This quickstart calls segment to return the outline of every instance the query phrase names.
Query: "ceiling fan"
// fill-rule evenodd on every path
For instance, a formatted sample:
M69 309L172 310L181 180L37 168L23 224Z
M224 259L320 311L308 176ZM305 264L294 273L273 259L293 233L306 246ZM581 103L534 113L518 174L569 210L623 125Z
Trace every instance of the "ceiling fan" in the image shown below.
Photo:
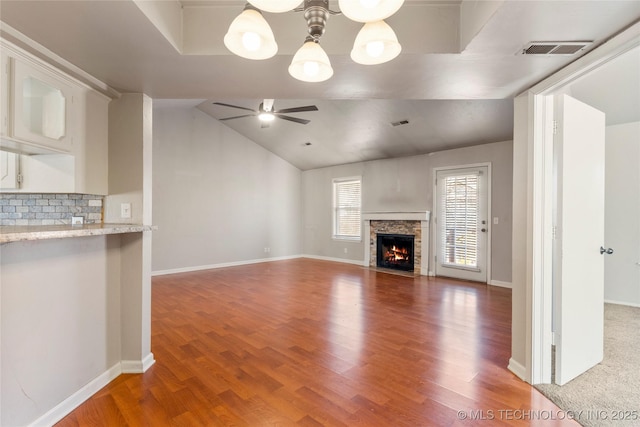
M314 105L282 109L278 110L273 110L274 99L265 99L259 106L257 110L235 105L218 102L213 102L214 105L218 105L250 111L252 113L218 119L222 121L246 117L257 116L260 120L261 124L261 128L269 127L270 122L277 118L305 125L311 121L307 119L303 119L286 115L288 113L292 113L312 111L318 111L318 108Z

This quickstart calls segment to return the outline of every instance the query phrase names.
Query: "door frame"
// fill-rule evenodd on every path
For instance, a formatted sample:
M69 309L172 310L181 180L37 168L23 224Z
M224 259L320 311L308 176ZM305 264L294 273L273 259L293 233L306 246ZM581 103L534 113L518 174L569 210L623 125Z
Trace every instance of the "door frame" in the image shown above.
M487 220L486 253L486 282L488 285L491 281L491 248L492 226L493 226L491 213L492 191L492 166L491 162L475 163L451 166L437 167L433 168L433 174L432 178L433 186L433 213L435 217L435 221L439 220L438 216L437 183L436 177L438 172L455 170L460 169L466 169L483 167L487 167ZM437 264L436 257L439 251L438 227L436 222L432 229L430 238L434 243L432 260L433 264L433 274L436 275L437 269Z
M550 383L552 370L551 355L553 341L552 326L553 306L552 241L553 223L552 219L553 193L553 96L563 92L574 82L632 49L640 46L640 23L636 23L591 52L518 96L524 99L519 108L517 99L515 121L524 119L527 126L525 133L527 151L528 177L526 200L528 204L525 221L526 251L520 271L525 273L523 294L525 307L517 306L514 298L512 318L517 311L526 310L524 321L525 337L518 337L524 340L525 352L523 364L511 359L508 367L517 375L532 384ZM512 350L517 345L515 334L512 338Z

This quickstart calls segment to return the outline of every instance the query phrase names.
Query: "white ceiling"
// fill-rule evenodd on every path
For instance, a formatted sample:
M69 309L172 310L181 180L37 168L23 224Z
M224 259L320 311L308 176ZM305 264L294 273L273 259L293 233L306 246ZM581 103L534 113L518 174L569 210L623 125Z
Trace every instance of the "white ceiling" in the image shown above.
M606 113L606 125L612 125L640 121L640 47L636 47L584 77L570 86L569 95Z
M155 99L208 99L199 108L218 119L239 112L210 105L214 100L255 108L263 98L276 98L276 108L315 104L321 111L291 114L313 120L306 126L280 120L267 130L248 118L223 122L302 169L350 162L430 152L442 149L512 139L512 97L576 59L577 56L539 57L516 55L528 41L593 40L590 50L640 18L640 1L487 1L407 0L401 10L387 21L395 29L404 52L391 63L368 67L352 63L347 53L360 25L340 16L331 17L321 43L329 55L336 74L328 82L314 84L300 82L290 77L286 71L291 57L304 38L305 22L299 13L266 14L280 46L279 55L266 61L248 61L228 53L221 40L232 19L242 10L243 0L138 2L130 1L22 1L0 0L0 20L121 92L143 92ZM410 124L392 128L389 122L408 119ZM12 39L5 25L3 35Z

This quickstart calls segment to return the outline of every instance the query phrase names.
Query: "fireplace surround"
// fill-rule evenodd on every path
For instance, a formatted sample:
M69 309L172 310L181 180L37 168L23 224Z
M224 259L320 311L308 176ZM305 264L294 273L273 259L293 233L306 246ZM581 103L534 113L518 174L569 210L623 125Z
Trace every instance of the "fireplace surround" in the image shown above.
M388 234L413 236L414 241L413 260L413 275L428 275L429 243L429 227L430 211L422 211L420 212L363 212L362 216L363 220L363 232L366 234L368 230L370 236L368 244L365 244L365 252L364 265L368 267L377 267L377 238L378 234Z

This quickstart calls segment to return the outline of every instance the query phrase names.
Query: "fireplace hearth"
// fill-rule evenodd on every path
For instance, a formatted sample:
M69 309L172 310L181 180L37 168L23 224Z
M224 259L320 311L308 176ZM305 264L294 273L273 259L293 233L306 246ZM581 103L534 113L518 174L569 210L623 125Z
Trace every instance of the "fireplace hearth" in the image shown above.
M376 252L377 256L377 267L406 271L414 271L414 235L390 234L377 234Z

